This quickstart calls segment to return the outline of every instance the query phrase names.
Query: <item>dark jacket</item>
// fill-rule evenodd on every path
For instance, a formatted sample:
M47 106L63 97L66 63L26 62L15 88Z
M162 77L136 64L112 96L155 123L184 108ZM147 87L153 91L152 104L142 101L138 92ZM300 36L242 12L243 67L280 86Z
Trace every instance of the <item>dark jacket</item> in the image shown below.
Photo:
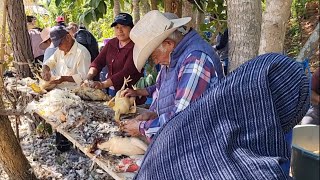
M83 28L80 28L74 36L78 43L79 43L86 47L89 52L90 52L91 58L91 62L97 57L99 53L98 44L94 36L87 30Z

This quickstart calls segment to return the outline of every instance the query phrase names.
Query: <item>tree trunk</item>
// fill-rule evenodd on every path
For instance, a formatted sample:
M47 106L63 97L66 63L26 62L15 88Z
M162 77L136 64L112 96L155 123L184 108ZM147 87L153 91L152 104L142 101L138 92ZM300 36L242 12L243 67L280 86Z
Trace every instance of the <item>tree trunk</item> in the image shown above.
M193 9L193 5L188 1L183 1L182 6L182 16L180 17L192 17L192 20L186 25L189 27L195 27L195 20L194 16L195 18L194 14L195 14Z
M182 1L180 0L165 0L164 4L165 8L164 6L165 11L163 12L167 12L174 13L179 17L183 16L182 15Z
M182 17L182 0L175 0L173 3L174 13L177 14L178 17Z
M0 115L0 163L9 177L9 179L26 179L30 180L37 179L28 161L23 153L19 143L12 129L11 124L7 116ZM0 108L4 110L4 106L1 95L0 97Z
M12 41L13 50L14 64L17 71L18 76L21 77L32 77L32 73L30 68L29 65L32 66L32 62L34 61L31 44L30 37L27 30L25 11L24 8L23 1L19 0L8 0L7 5L7 20L10 33L11 43Z
M228 0L227 3L228 16L229 40L229 72L235 69L246 61L258 55L259 45L261 33L262 10L261 5L261 0Z
M151 10L158 10L157 4L157 0L150 0L151 8Z
M114 0L114 6L113 10L114 14L114 17L118 15L120 12L120 1L118 0Z
M141 14L144 15L150 11L151 10L150 5L148 1L149 0L141 0L140 3L141 10Z
M139 2L141 0L132 0L133 10L133 20L134 22L132 23L136 24L140 19L140 15Z
M1 31L2 32L0 48L0 75L1 73L0 82L0 92L1 94L4 87L4 83L2 75L4 72L4 68L3 64L5 61L4 56L5 50L5 46L6 24L6 12L7 0L4 0L3 7L0 6L0 9L3 10L2 22Z
M204 19L205 17L203 13L197 9L196 12L196 23L195 28L199 33L200 29L200 25L204 23Z
M261 36L259 50L259 54L262 54L270 52L276 52L283 53L285 35L286 31L286 27L288 20L290 16L290 10L292 2L292 0L269 0L267 1L266 2L266 9L262 16L263 20L262 19Z
M172 8L172 2L175 0L164 0L164 12L168 12L173 13Z

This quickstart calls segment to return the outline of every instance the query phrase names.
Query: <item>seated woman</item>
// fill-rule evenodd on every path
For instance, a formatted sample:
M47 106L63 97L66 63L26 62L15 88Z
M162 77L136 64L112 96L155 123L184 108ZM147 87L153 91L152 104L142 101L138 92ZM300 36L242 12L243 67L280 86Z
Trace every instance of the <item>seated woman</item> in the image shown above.
M85 82L84 85L90 86L95 88L102 89L109 88L109 95L114 96L116 92L120 89L124 81L124 76L126 79L129 75L132 81L128 83L128 88L132 88L132 87L143 75L143 73L140 73L136 68L133 62L133 51L134 43L130 40L129 34L133 26L132 18L130 14L125 13L121 13L116 16L114 21L111 25L114 29L115 35L116 37L110 40L102 50L97 57L91 64L87 77L88 80L92 80L106 65L108 70L108 75L106 80L101 82L99 81L94 81L91 83Z

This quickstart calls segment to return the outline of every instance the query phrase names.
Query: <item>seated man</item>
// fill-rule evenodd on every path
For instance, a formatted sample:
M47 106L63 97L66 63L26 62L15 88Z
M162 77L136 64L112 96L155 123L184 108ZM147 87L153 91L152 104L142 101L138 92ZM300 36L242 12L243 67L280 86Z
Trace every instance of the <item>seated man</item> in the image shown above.
M208 43L203 40L195 30L188 31L183 26L192 19L189 17L178 19L176 15L165 15L155 10L148 13L138 22L130 32L130 36L135 44L133 53L133 57L135 65L139 71L143 68L148 57L151 56L155 64L159 64L164 66L161 72L161 85L159 89L159 95L157 99L157 106L156 110L158 117L154 119L154 113L144 117L148 119L136 119L124 122L123 130L133 136L143 135L151 139L161 127L168 120L176 114L184 109L197 99L211 86L218 82L223 76L222 67L219 58ZM141 94L132 94L129 89L123 95L130 96L145 96L150 95L148 91L142 89Z
M158 132L151 143L135 179L151 179L155 180L174 179L288 179L288 174L284 172L283 165L290 159L291 149L286 142L284 137L301 119L309 108L309 81L300 65L288 57L277 54L267 54L258 57L244 64L220 82L210 89L196 102L166 122Z
M79 84L85 79L89 69L91 58L89 51L83 46L74 40L74 39L66 30L64 26L54 26L50 31L50 38L54 46L59 48L55 52L43 65L42 72L42 76L44 80L50 80L52 75L50 71L55 72L54 76L59 76L59 78L50 83L60 84L64 82L75 82Z

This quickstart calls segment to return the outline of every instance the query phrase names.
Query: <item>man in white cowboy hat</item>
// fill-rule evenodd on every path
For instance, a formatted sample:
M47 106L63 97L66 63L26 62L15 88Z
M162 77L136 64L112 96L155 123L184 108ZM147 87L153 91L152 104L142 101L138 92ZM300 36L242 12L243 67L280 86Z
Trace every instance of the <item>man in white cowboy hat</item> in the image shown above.
M133 28L130 33L130 37L135 44L133 54L134 64L140 72L150 55L155 63L164 66L165 70L161 76L161 84L159 90L159 95L157 99L156 115L152 113L124 122L122 127L124 131L133 136L143 135L151 139L161 127L167 121L176 114L184 109L201 96L209 87L214 85L219 79L223 77L222 67L219 58L208 43L203 40L195 30L188 30L183 26L191 20L191 17L179 18L175 15L169 14L165 15L155 9L146 14ZM124 94L126 96L144 96L153 95L145 89L135 91L127 89Z

